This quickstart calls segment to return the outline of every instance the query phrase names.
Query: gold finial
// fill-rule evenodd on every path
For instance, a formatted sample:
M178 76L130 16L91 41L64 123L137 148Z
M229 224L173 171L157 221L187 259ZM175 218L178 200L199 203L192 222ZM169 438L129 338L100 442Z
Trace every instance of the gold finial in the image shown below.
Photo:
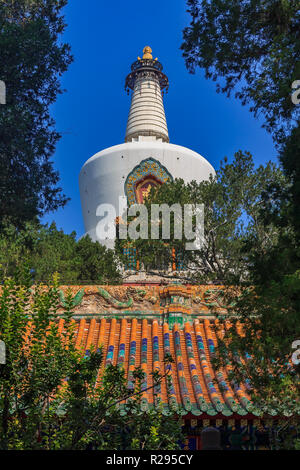
M152 51L151 47L147 46L145 48L144 46L143 53L143 59L153 59L153 57L151 53L152 53Z

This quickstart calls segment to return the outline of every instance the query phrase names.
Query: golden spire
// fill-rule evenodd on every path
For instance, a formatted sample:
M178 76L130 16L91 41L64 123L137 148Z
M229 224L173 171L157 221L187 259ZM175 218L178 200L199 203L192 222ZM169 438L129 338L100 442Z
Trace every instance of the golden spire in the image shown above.
M153 59L153 57L151 53L152 53L152 51L151 47L147 46L145 46L143 50L143 59Z
M143 54L143 59L148 59L153 60L152 53L151 55L152 50L150 46L146 46L146 48L145 46L143 50L144 56ZM142 60L139 56L138 59L138 60ZM154 60L155 61L157 60L157 56Z
M143 50L143 55L142 59L148 59L152 60L153 58L152 54L152 50L150 46L145 46ZM138 60L141 60L140 56L139 58L138 56ZM156 61L157 59L158 58L154 59Z

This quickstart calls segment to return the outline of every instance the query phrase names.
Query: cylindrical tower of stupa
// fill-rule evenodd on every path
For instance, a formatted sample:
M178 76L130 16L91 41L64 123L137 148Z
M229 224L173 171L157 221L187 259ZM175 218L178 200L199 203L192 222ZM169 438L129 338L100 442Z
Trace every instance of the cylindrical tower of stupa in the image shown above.
M169 138L162 96L162 89L168 87L168 79L162 72L162 66L157 59L153 59L151 55L152 51L150 47L146 46L143 51L144 53L143 58L138 60L132 64L131 71L126 80L126 89L133 89L131 104L127 125L125 142L137 141L139 136L151 136L163 142L169 142Z

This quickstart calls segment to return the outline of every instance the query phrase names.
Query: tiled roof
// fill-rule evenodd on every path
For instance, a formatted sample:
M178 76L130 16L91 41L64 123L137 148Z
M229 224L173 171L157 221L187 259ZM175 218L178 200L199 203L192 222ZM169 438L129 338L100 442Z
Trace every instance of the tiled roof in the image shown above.
M171 378L171 384L167 395L167 382L164 377L161 384L155 391L151 388L143 393L141 407L146 410L154 405L154 393L167 409L172 402L177 408L179 414L185 415L189 413L195 416L206 415L210 416L255 415L250 399L244 386L239 387L229 383L227 375L229 368L220 372L213 369L211 361L217 344L217 320L197 319L192 322L186 322L181 329L176 323L171 330L168 323L159 324L157 320L137 319L102 319L77 320L76 346L86 351L90 349L92 344L97 348L102 344L104 356L103 366L99 372L100 378L104 367L110 364L122 364L125 370L126 377L129 389L133 387L133 372L136 367L141 367L145 373L145 377L142 389L150 388L153 384L152 372L158 370L162 375L166 373L166 367L170 369L168 373ZM167 366L164 362L165 353L170 353L175 362ZM59 322L60 329L64 328L62 318Z

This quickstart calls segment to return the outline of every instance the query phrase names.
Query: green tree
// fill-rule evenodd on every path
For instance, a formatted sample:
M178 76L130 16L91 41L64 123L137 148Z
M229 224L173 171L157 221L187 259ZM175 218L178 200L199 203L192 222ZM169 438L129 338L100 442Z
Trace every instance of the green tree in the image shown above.
M16 227L6 221L4 224L2 221L2 229L0 232L0 273L2 278L12 275L15 271L29 256L30 249L28 245L30 245L32 240L31 231L27 223L26 226L26 230L22 231L18 231Z
M250 104L250 109L256 116L262 113L265 118L265 128L276 134L278 141L283 137L282 133L288 135L299 119L297 108L291 101L292 83L300 78L300 17L298 0L217 0L213 2L205 0L187 0L188 12L191 16L191 24L184 29L182 49L188 70L193 73L199 67L204 69L206 77L217 82L217 92L225 92L228 96L235 90L235 96L241 100L243 104Z
M66 310L63 315L66 325L66 329L61 340L58 334L58 325L52 322L56 317L56 311L59 305L58 288L57 282L46 291L38 288L33 291L30 288L31 282L30 273L19 271L16 280L10 279L6 280L2 289L0 304L0 335L6 346L6 363L1 367L0 394L1 430L1 449L13 448L29 448L38 442L43 427L49 431L50 423L49 407L50 401L58 391L62 381L76 356L73 344L73 331L71 323L70 295L69 294ZM48 447L50 437L48 431Z
M37 282L49 280L53 272L58 272L64 284L77 282L104 283L119 283L121 279L118 267L118 260L113 251L102 246L98 242L94 243L88 236L77 241L75 232L66 235L62 230L58 230L54 222L49 226L30 222L26 222L22 230L7 222L0 232L0 273L2 277L12 276L17 268L27 264L31 269L32 279Z
M291 101L291 84L300 77L299 1L273 0L218 1L214 2L189 0L188 4L192 19L191 25L185 29L183 49L188 69L193 72L197 66L203 67L207 77L218 81L224 79L225 83L217 85L217 90L230 94L235 87L237 96L244 104L249 103L255 115L263 114L266 128L271 132L278 149L281 164L288 183L283 188L279 183L271 184L261 196L260 221L263 227L274 226L277 232L276 238L272 240L266 250L262 250L258 238L252 233L246 234L246 249L250 256L248 290L237 285L237 291L228 293L228 304L235 302L231 311L236 317L229 339L220 350L218 362L223 365L228 361L233 364L232 379L249 382L252 399L269 411L278 409L287 416L299 410L299 366L291 363L293 341L299 340L300 279L299 275L300 257L299 241L300 229L300 212L299 119L297 106ZM235 322L240 320L242 328L236 328Z
M283 188L287 186L286 180L279 168L274 164L270 162L265 166L255 168L252 156L247 152L240 151L235 154L232 162L228 163L226 158L221 164L215 178L199 183L193 182L186 184L180 179L164 184L157 190L153 190L147 200L149 236L148 240L141 239L131 242L136 249L140 258L148 271L152 269L159 270L167 275L168 268L174 261L171 248L175 249L177 264L183 263L184 275L190 280L197 282L219 281L224 282L238 282L247 280L250 263L250 253L253 248L246 244L246 240L251 236L260 247L261 251L265 252L277 236L277 231L274 225L265 226L260 216L261 208L263 202L262 191L266 190L271 185L277 185ZM151 204L165 204L169 206L179 203L182 209L185 204L204 204L204 241L202 247L198 250L187 250L185 245L188 241L185 236L181 239L176 239L174 231L174 215L171 213L171 224L170 239L164 239L161 228L162 218L155 222L160 224L160 238L156 240L151 238ZM119 240L118 245L122 249L126 244L128 240ZM184 236L184 217L182 223L182 231ZM194 231L196 221L194 216Z
M31 275L26 271L19 271L15 279L6 279L2 288L0 298L0 339L6 344L6 363L0 366L0 449L34 450L41 449L146 449L176 449L181 435L180 426L178 420L172 411L168 414L164 413L159 404L148 412L142 410L141 403L142 384L144 378L142 370L136 369L134 373L134 388L128 390L123 367L110 365L99 381L99 369L102 364L102 350L91 349L85 352L75 348L74 336L75 332L72 320L73 299L70 291L66 296L63 312L58 317L58 308L60 303L58 279L54 277L52 285L31 288ZM158 386L163 377L156 373L153 378L154 386ZM59 318L64 320L63 328L60 333L58 322Z
M40 226L34 235L32 242L30 256L30 265L32 269L35 281L48 281L53 272L58 272L62 280L73 282L78 278L79 268L79 260L76 256L76 233L66 234L61 230L58 230L54 222L49 226Z
M299 125L293 129L290 136L286 140L280 151L279 156L282 166L284 169L285 173L292 183L289 192L280 192L278 198L282 200L283 210L282 217L284 217L286 225L292 224L296 235L300 240L300 161L299 157L300 153L300 127ZM298 261L300 262L299 256Z
M11 0L0 3L0 76L6 85L6 105L0 107L0 224L5 216L18 226L22 226L26 220L32 220L36 217L65 205L67 199L58 187L59 175L54 169L51 159L60 135L54 128L54 121L50 114L49 108L55 101L61 90L59 78L67 69L72 60L69 45L60 40L65 27L62 11L68 0Z
M191 24L183 30L183 43L181 47L187 68L193 74L199 66L204 69L206 77L217 82L217 91L226 93L229 97L235 89L235 96L245 104L250 104L250 109L255 116L263 115L265 121L263 125L272 135L280 153L280 159L284 172L291 182L291 186L288 192L278 191L270 193L283 203L283 215L287 224L292 223L300 236L300 173L299 156L300 134L299 107L292 102L292 83L300 78L300 17L298 0L218 0L213 2L194 0L187 0L188 11L191 16Z
M85 236L77 242L75 252L79 260L78 267L78 279L80 280L97 281L97 283L110 283L112 284L121 282L121 275L118 267L119 263L114 251L106 248L97 241L93 242L89 236Z
M142 399L144 372L137 367L133 373L134 387L128 390L123 367L109 365L105 370L101 386L96 387L99 363L96 368L90 364L97 356L89 351L84 361L69 378L69 394L64 406L64 412L68 418L60 435L59 448L83 449L88 445L91 449L106 450L113 449L117 450L176 449L179 441L182 437L178 418L175 411L171 409L166 413L157 401L153 408L143 412ZM153 376L154 386L158 388L163 376L156 372Z
M219 336L218 346L212 363L221 371L227 370L229 380L234 387L245 386L255 409L260 411L261 415L279 416L289 418L279 434L279 441L273 440L272 445L276 448L286 447L291 449L298 445L300 405L300 366L292 361L293 354L292 343L300 337L299 311L300 305L300 276L299 270L296 274L281 276L277 281L261 282L254 286L243 287L237 286L225 289L223 303L230 306L228 310L230 318L219 315L213 306L210 311L219 318L218 332ZM230 329L225 323L230 320ZM287 427L292 426L291 430Z

